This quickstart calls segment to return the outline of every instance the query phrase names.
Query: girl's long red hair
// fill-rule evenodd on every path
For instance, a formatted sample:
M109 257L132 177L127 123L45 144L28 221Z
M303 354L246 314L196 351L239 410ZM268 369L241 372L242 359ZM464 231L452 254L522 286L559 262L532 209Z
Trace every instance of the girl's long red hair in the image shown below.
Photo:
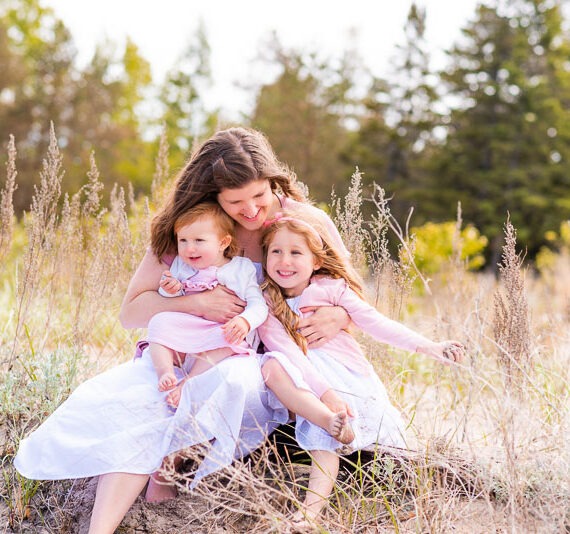
M361 279L352 267L348 259L344 257L333 245L333 241L325 227L317 220L307 215L296 212L289 212L270 223L264 228L261 240L263 252L263 265L265 277L262 287L272 313L282 324L291 337L303 351L307 354L307 341L298 331L299 317L288 305L282 288L269 277L266 270L267 262L267 252L274 236L280 230L285 228L303 237L311 251L322 266L312 274L325 276L336 279L342 278L353 291L363 298L363 289Z

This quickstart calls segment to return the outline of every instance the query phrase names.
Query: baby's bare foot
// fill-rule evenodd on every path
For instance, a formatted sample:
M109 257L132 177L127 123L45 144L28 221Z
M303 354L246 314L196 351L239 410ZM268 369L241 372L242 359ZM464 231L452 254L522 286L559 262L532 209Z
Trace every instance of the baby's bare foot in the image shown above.
M176 376L172 373L168 372L160 376L158 383L158 391L167 391L172 389L176 386L177 382Z
M182 385L180 385L176 387L166 396L166 401L168 405L174 408L177 408L179 404L181 396L182 390Z
M354 440L355 436L353 431L348 421L348 416L345 410L332 414L328 430L331 435L340 442L344 444L349 444Z

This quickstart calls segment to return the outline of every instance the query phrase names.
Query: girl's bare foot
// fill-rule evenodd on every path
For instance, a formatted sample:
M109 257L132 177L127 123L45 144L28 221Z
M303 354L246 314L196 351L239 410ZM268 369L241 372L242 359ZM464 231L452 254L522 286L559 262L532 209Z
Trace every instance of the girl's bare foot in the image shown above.
M154 473L150 478L145 497L145 501L155 503L173 499L177 497L177 491L176 486L162 477L158 473Z
M295 533L314 532L317 525L316 520L318 514L316 514L305 508L304 509L296 511L293 515L291 519L292 527L292 532Z
M327 430L331 436L338 440L340 443L347 444L351 443L355 437L354 433L348 421L348 415L346 411L343 410L332 414Z
M174 373L170 372L166 372L160 376L158 383L158 391L167 391L173 389L177 383L177 379Z

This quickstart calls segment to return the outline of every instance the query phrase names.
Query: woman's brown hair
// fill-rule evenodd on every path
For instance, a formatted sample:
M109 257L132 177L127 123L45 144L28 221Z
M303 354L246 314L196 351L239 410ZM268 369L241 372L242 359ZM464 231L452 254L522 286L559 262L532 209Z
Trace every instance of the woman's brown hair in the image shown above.
M299 317L287 304L282 288L269 277L266 270L268 249L273 237L280 229L285 228L304 237L310 250L321 265L318 269L314 271L314 275L321 275L336 279L343 278L350 288L363 298L363 290L360 278L348 261L335 247L328 231L318 220L296 211L282 214L264 228L261 240L263 252L263 264L265 279L261 287L265 294L272 314L281 322L287 332L306 355L307 349L307 341L298 331Z
M160 259L167 254L174 254L176 250L176 242L174 232L174 223L182 213L204 201L217 201L217 194L224 189L234 189L242 187L253 181L268 179L272 190L299 201L306 200L301 189L296 182L296 176L287 166L279 161L265 136L259 131L241 127L234 127L216 133L202 144L194 153L178 176L169 198L162 210L154 218L151 225L151 247L155 255Z

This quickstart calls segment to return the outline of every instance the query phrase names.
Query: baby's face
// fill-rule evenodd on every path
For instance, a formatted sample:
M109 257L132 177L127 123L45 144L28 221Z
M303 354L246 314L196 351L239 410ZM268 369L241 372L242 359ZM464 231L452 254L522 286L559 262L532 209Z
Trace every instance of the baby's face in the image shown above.
M225 263L224 252L231 240L231 236L222 236L212 217L201 217L193 222L180 228L177 233L178 254L183 261L196 269L203 269L212 266L220 266Z

